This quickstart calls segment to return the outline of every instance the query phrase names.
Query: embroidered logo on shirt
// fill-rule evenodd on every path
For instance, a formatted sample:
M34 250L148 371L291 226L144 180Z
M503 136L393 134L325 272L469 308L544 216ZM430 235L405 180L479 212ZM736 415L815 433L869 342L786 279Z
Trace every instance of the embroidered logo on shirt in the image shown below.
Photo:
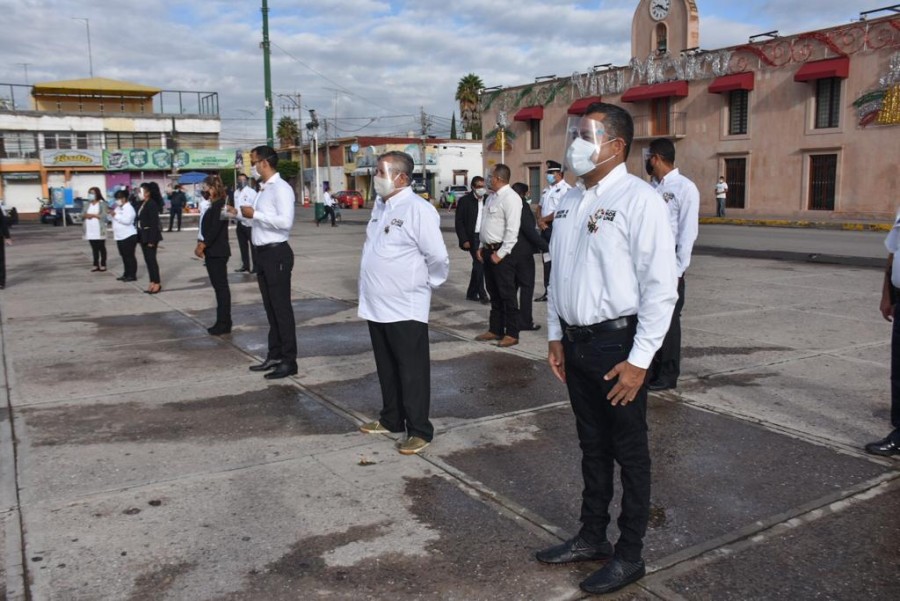
M608 209L598 209L595 213L588 218L587 229L590 234L596 233L599 229L599 221L614 221L617 211Z
M568 209L560 209L562 210L557 210L555 213L554 219L562 219L566 217L568 212Z
M674 194L670 192L667 192L663 193L662 197L666 203L668 203L675 198Z
M385 234L389 234L390 228L392 226L402 227L404 222L402 219L398 219L394 218L396 219L392 219L389 225L385 226L384 231Z

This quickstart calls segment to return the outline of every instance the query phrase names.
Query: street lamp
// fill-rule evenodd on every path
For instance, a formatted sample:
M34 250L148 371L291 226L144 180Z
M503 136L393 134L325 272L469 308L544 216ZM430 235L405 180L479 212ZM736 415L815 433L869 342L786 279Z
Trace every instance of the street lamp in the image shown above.
M500 142L501 152L501 163L505 165L505 130L509 125L507 113L506 111L499 111L497 118L498 136Z
M89 56L89 67L90 77L93 78L92 54L91 41L89 22L89 18L77 18L73 17L72 20L77 20L82 21L86 24L87 37Z
M314 184L315 190L313 199L315 204L320 202L319 164L318 157L318 134L319 124L315 109L310 109L310 122L305 125L310 133L310 146L311 154L314 154L313 164L314 172Z

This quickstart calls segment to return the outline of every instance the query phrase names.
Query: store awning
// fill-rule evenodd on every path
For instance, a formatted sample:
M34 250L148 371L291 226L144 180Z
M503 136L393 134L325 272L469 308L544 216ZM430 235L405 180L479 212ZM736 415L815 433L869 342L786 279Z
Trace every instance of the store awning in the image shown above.
M738 90L744 90L749 91L754 89L754 84L755 74L751 70L750 72L739 73L716 78L708 87L708 93L720 94Z
M593 96L589 97L581 98L571 104L567 112L571 115L583 115L591 104L597 103L601 102L601 96Z
M623 94L621 98L622 102L638 102L660 98L673 97L688 97L688 82L683 80L657 84L638 86L632 87Z
M850 60L848 56L838 58L815 61L805 63L794 75L794 80L798 82L804 82L834 77L844 79L848 77Z
M543 120L543 106L532 106L520 109L514 116L514 121L520 121Z

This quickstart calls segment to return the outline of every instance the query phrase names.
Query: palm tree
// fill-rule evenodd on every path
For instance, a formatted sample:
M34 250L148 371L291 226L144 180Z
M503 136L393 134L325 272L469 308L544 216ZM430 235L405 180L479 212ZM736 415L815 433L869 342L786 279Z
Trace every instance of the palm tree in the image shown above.
M459 103L462 124L464 132L471 132L476 139L481 139L481 123L478 102L479 91L485 87L480 77L472 73L470 73L461 78L458 84L455 98Z
M277 124L276 135L279 140L280 146L282 148L292 147L298 145L299 129L296 121L288 116L283 116Z

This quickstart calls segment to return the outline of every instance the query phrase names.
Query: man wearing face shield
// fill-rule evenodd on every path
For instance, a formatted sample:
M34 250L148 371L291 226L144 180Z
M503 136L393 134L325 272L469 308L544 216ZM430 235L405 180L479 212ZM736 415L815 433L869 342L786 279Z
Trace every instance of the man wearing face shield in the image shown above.
M572 188L556 209L550 250L554 260L548 296L548 362L555 376L567 385L582 451L583 492L579 534L564 543L538 552L535 557L543 563L559 564L583 561L609 560L581 583L581 589L593 594L610 593L642 578L645 572L642 549L650 508L650 460L646 420L647 402L646 372L666 333L677 297L674 243L664 203L647 183L627 173L625 162L633 140L633 122L628 112L617 106L595 102L580 121L567 152L567 165L583 180L584 188ZM621 468L622 508L618 521L620 537L613 546L606 537L614 488L615 463Z
M542 192L540 203L535 212L538 227L541 232L541 236L549 243L552 233L552 223L556 209L560 201L566 194L571 187L563 178L562 165L556 161L548 160L546 164L546 177L548 185ZM543 263L543 272L544 294L533 300L544 303L547 299L547 291L552 263L550 253L542 253Z
M472 258L472 267L469 284L466 293L466 300L479 301L484 305L489 302L485 288L483 264L477 259L477 250L480 244L479 237L483 215L483 207L487 190L483 177L477 176L472 179L471 186L471 192L458 199L455 220L455 227L460 249L468 252Z
M449 275L449 258L440 228L440 217L436 209L411 189L413 160L407 153L392 151L379 156L374 181L375 190L383 200L377 202L367 227L360 268L358 316L367 320L383 399L383 406L378 420L364 424L359 429L366 433L406 433L408 438L398 447L401 454L409 455L419 453L430 444L435 431L429 419L430 399L430 368L428 322L432 290L442 284Z
M480 237L481 244L476 256L484 264L486 287L490 296L491 306L488 331L476 337L477 341L489 341L498 340L497 346L508 347L518 344L519 332L519 310L515 280L515 265L510 255L518 239L521 221L522 204L519 195L509 186L510 170L505 164L496 164L488 180L488 188L493 191L485 205Z

